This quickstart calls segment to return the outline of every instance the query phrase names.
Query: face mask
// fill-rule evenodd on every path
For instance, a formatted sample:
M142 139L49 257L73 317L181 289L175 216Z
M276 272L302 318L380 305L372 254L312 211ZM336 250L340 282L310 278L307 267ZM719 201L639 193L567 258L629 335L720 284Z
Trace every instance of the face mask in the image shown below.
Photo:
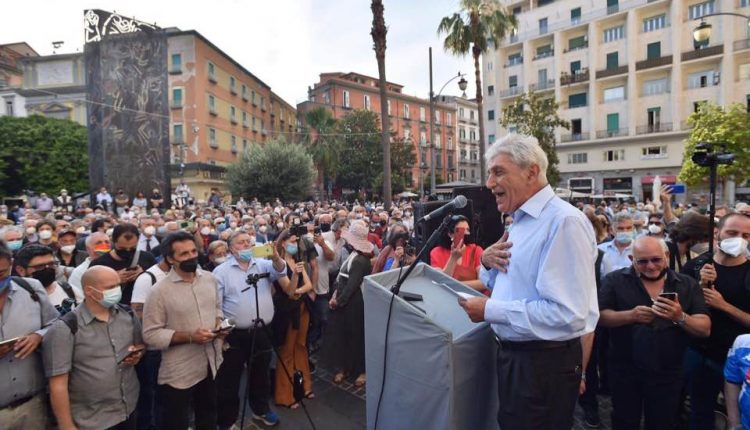
M39 270L33 273L31 277L39 281L45 288L55 281L56 276L56 272L54 268L44 268L46 269Z
M111 238L113 234L113 229L111 228L106 230L106 234Z
M380 222L379 220L379 225L383 227L385 227L387 225L387 221L385 220L381 220Z
M167 230L166 227L162 226L157 229L157 232L162 235L166 234Z
M208 236L209 235L211 230L210 229L209 227L203 227L200 231L201 235L206 236Z
M36 231L35 227L28 227L26 230L26 234L29 235L33 235L37 232Z
M263 225L258 228L260 229L258 229L261 234L265 234L267 231L267 226L265 225Z
M237 228L237 223L235 222L231 222L229 225L231 229L233 229Z
M73 253L75 249L75 245L67 245L65 246L61 246L60 250L64 253L67 254L71 254Z
M728 255L733 257L737 257L741 255L747 251L748 242L744 239L740 237L734 237L732 238L725 239L720 242L719 247L722 252Z
M631 232L618 232L615 237L615 241L621 244L628 244L632 242L633 238L633 233Z
M245 249L238 251L237 255L239 260L245 262L249 262L252 258L252 249Z
M48 240L52 238L52 232L49 230L43 230L39 232L39 238L43 240Z
M10 275L2 280L0 280L0 294L1 294L7 290L11 283L11 280Z
M320 226L321 232L329 232L331 229L331 224L329 223L321 223Z
M251 245L255 246L256 242L256 238L254 236L250 236L250 241Z
M649 233L654 235L659 234L662 232L662 228L658 225L649 225L648 228Z
M193 258L180 262L179 265L180 270L187 273L195 273L198 267L198 261L197 257Z
M654 277L650 277L646 275L643 273L639 273L639 277L645 280L650 281L657 281L663 278L667 273L667 269L665 268L660 272L658 276Z
M120 286L107 290L103 291L102 294L103 297L101 301L97 302L101 305L106 308L110 308L119 303L122 297L122 291Z
M214 263L218 265L224 263L227 259L227 257L217 257L214 259Z
M153 226L146 226L143 231L145 235L149 236L153 236L155 234L156 230Z
M15 241L11 241L7 242L7 245L10 251L16 251L21 248L23 244L22 240L13 240Z
M85 233L86 232L86 228L84 227L80 227L76 229L76 233L80 235Z
M127 261L131 261L134 255L134 251L130 250L124 250L116 249L115 251L118 257L123 260Z
M284 223L280 222L281 223L277 223L277 227L279 230L283 230L284 226Z
M285 248L287 253L291 255L296 255L298 251L298 246L294 244L287 244Z

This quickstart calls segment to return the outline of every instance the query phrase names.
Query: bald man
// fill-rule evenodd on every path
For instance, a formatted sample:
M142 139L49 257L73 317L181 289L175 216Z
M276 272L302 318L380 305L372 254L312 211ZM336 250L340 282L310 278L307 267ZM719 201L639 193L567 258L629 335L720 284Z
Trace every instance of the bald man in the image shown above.
M49 379L51 405L61 430L70 429L91 430L104 429L131 430L137 428L134 411L138 400L139 384L134 367L142 356L145 348L141 336L141 325L130 310L119 305L122 294L119 276L115 270L105 266L93 266L84 273L81 280L85 298L83 304L55 322L45 336L42 350L46 375Z
M614 430L640 428L641 417L645 415L645 430L673 428L679 404L683 370L682 363L691 337L706 337L710 334L711 322L701 289L695 280L670 269L666 242L654 237L644 236L635 240L630 258L633 266L613 271L604 278L599 294L600 324L610 329L610 383L613 407L612 426Z

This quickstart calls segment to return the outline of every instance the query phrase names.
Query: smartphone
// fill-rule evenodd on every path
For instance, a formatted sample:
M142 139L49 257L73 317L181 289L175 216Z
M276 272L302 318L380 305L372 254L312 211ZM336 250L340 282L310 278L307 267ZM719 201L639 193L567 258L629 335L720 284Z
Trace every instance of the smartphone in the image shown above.
M145 349L145 345L134 345L134 349L131 351L121 359L120 359L118 363L122 362L126 359L133 356L138 353L144 350Z
M228 332L234 329L235 325L232 320L226 319L224 319L221 323L219 327L211 331L215 334L223 332Z
M252 248L253 257L258 258L267 258L273 256L273 246L270 242L262 245L257 245Z
M466 229L463 227L458 227L460 228L456 228L453 238L453 247L457 248L460 247L463 242L465 238L465 233Z
M678 296L676 292L663 292L659 294L659 297L662 297L672 301L677 301Z
M13 338L0 342L0 347L2 347L13 346L20 338L21 337L17 337Z

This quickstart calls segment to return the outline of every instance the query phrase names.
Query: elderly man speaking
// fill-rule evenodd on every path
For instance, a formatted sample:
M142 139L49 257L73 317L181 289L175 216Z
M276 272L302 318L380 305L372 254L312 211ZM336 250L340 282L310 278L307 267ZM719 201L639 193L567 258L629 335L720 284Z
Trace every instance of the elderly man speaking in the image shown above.
M582 357L581 336L594 330L599 316L594 268L597 252L593 229L582 212L555 195L546 178L547 157L535 138L511 134L491 146L487 151L488 171L487 187L494 193L499 212L512 214L514 222L509 233L483 252L480 278L492 291L491 297L471 298L460 303L473 321L488 321L501 341L498 355L499 423L502 429L526 430L531 429L570 429L582 374Z

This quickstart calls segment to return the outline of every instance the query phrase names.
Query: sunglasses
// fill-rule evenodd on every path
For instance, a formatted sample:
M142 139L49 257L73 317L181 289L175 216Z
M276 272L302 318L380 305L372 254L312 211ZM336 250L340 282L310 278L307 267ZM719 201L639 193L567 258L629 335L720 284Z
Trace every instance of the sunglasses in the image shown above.
M635 260L635 263L639 266L645 266L649 264L650 263L656 265L661 263L664 261L664 257L653 257L651 258L643 259L639 259Z

